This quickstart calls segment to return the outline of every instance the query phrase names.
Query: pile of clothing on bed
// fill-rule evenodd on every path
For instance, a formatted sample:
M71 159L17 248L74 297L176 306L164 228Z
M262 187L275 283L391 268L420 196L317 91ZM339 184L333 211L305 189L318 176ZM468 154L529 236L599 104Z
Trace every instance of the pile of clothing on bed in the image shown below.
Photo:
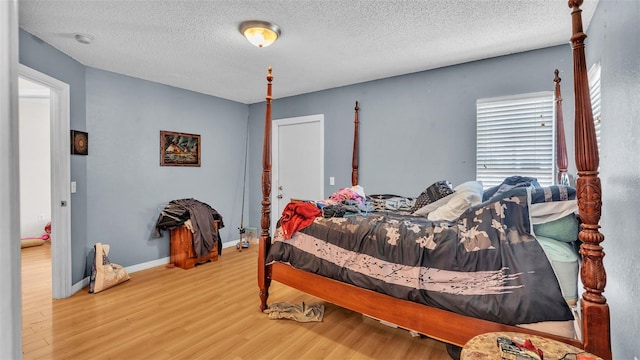
M367 199L364 190L361 186L357 185L350 188L344 188L332 194L329 198L315 202L316 206L322 210L322 216L326 218L333 217L341 217L355 215L365 215L375 210Z
M288 239L297 231L311 224L316 217L322 217L326 218L351 216L356 215L367 215L375 210L367 199L362 187L357 185L350 188L344 188L332 194L329 198L321 200L295 201L288 203L285 207L278 222L279 227L281 228L284 236Z

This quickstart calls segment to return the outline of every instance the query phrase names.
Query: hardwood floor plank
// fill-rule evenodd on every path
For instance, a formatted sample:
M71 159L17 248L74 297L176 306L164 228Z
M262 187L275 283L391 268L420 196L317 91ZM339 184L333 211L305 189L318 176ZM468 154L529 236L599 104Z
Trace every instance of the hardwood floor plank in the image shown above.
M256 278L257 246L238 252L233 248L226 249L217 262L206 263L189 270L160 266L131 274L131 280L96 294L88 294L86 288L67 299L51 300L50 244L22 250L23 324L23 359L285 359L449 359L444 344L431 339L412 337L407 331L388 327L361 315L325 302L278 283L273 283L270 292L270 302L325 304L325 313L323 322L300 323L292 320L271 320L258 310L259 302Z

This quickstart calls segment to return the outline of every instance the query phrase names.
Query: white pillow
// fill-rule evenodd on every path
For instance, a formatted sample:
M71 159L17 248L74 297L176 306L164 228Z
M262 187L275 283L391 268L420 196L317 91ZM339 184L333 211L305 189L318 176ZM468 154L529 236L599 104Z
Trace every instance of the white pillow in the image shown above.
M482 203L483 186L481 181L468 181L454 188L454 193L447 197L452 197L445 204L427 214L428 219L433 221L444 220L452 221L457 219L461 215L470 207Z
M570 214L578 212L577 200L573 200L555 201L532 204L530 206L530 216L533 224L540 224L560 219Z

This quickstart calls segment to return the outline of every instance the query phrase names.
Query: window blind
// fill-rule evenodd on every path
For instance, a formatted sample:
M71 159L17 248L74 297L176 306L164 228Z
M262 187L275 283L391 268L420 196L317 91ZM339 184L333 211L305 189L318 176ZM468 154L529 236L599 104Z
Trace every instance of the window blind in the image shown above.
M591 68L588 73L588 77L590 94L591 103L594 122L596 134L598 151L600 150L601 138L601 83L600 75L601 71L600 63L595 63Z
M535 177L542 186L553 185L555 178L555 127L554 96L552 91L541 92L502 97L477 100L477 133L476 156L476 177L478 181L482 181L485 188L498 185L507 177L515 175Z

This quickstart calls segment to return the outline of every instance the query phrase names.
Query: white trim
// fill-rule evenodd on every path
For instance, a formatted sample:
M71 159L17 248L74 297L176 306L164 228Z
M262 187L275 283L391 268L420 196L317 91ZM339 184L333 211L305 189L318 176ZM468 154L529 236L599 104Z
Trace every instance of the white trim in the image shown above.
M234 247L238 248L237 247L238 243L239 245L240 239L236 239L234 240L233 240L225 242L222 243L222 248L224 249ZM256 246L258 245L257 240L256 238L253 242L252 240L251 243L250 242L249 247ZM242 249L247 249L246 247ZM246 239L243 240L246 241Z
M158 259L154 260L143 263L132 265L124 268L128 273L132 273L148 269L155 267L164 265L169 263L170 259L170 257L165 257Z
M140 271L164 265L169 263L170 259L169 257L166 257L154 260L143 263L132 265L124 268L126 272L130 274ZM90 277L84 277L80 282L76 283L71 287L72 293L76 293L80 291L86 287L90 285Z
M88 286L89 286L90 281L90 277L84 277L80 282L73 284L73 286L71 288L72 293L74 293L74 294L80 291L84 288Z
M165 257L158 259L154 260L129 266L124 268L126 272L130 274L136 272L141 271L168 264L170 261L170 257ZM84 277L81 281L76 283L71 287L72 293L78 292L90 285L90 277ZM235 247L239 243L240 239L236 239L231 241L222 243L222 247L225 248ZM251 245L257 246L257 244L253 243Z
M70 88L68 84L23 65L19 63L19 76L46 87L50 88L51 92L50 106L51 110L50 118L51 128L51 198L52 209L51 213L52 219L52 244L52 297L56 299L65 298L72 295L71 248L71 224L70 167L69 142L70 120ZM61 206L64 201L67 206Z
M240 239L236 239L231 241L225 242L222 243L222 247L223 249L233 247L237 247L237 245L240 241Z
M317 115L312 115L289 118L277 119L272 121L272 183L272 187L279 183L278 174L278 164L279 154L278 150L279 132L279 126L306 123L319 122L320 126L320 130L318 135L320 139L320 149L319 149L321 157L320 166L320 187L319 192L324 198L324 118L324 114L315 114ZM271 194L271 234L274 234L275 227L280 215L274 210L274 205L278 203L277 199L278 193L277 188L276 190L272 189Z
M19 96L22 100L22 98L37 99L49 99L50 97L50 92L47 90L22 90L19 92Z
M20 246L16 240L20 237L19 183L18 106L18 7L17 0L0 1L0 80L0 139L0 208L0 319L0 359L22 359L22 316L21 293L21 263Z

